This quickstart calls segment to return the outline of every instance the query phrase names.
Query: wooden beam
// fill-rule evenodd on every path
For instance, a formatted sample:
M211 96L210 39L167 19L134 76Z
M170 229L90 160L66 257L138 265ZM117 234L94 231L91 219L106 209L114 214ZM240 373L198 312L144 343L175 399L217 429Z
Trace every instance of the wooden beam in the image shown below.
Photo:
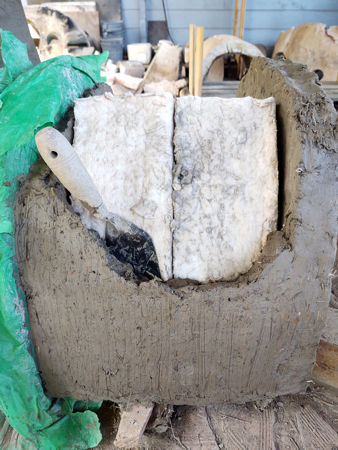
M331 307L329 307L327 315L326 325L317 349L316 360L313 371L313 378L315 382L329 386L335 389L338 389L338 309Z
M246 11L246 0L242 0L241 5L240 21L239 28L239 38L242 39L243 39L244 31L245 15Z
M189 29L189 91L191 95L194 95L194 69L195 49L195 38L196 26L192 24L190 24Z
M235 36L237 35L238 17L239 4L239 0L235 0L235 6L234 17L233 34Z
M194 75L194 95L198 96L202 96L202 72L203 50L203 45L204 27L197 27L196 36L196 42L195 61L194 68L195 66Z
M326 342L321 340L318 346L316 360L313 372L313 378L315 382L329 386L335 389L338 389L338 346L334 344Z

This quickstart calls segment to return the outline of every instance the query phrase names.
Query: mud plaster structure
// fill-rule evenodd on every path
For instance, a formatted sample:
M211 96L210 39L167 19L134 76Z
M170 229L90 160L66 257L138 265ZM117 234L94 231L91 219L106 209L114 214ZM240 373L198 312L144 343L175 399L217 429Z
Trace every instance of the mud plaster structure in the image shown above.
M204 285L190 284L186 281L137 283L126 267L115 261L95 234L86 230L71 210L62 185L43 167L36 166L19 193L16 209L16 236L18 261L22 284L26 293L32 333L39 367L47 391L51 396L93 400L106 399L120 402L147 401L176 404L201 405L231 401L239 403L283 394L304 391L310 379L317 345L325 322L331 286L329 275L333 265L336 247L334 169L334 128L337 116L331 102L316 82L317 77L302 66L283 61L255 58L239 88L239 96L249 95L259 98L274 96L277 104L277 116L280 180L280 231L271 234L261 256L248 273L231 282Z

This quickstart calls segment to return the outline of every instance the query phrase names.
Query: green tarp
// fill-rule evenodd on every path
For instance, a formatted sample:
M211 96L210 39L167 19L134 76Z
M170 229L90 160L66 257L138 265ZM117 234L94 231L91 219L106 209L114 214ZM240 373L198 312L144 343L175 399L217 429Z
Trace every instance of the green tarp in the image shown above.
M106 53L101 55L76 58L69 56L62 56L44 62L34 67L28 59L26 46L7 31L0 30L1 52L4 68L0 70L0 408L6 416L11 426L25 438L21 445L21 449L86 449L96 446L101 440L98 418L94 411L98 404L88 404L71 399L52 399L45 395L34 356L34 352L30 336L28 316L24 294L17 284L17 266L15 258L15 246L13 209L18 185L18 177L29 172L31 164L37 159L38 153L34 141L35 132L47 125L54 125L60 120L76 98L81 96L84 90L101 81L100 67L107 57Z

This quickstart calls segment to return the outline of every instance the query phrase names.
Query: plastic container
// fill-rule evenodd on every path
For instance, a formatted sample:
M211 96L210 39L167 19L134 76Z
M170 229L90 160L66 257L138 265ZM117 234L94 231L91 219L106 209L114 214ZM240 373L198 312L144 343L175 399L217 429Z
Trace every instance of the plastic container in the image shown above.
M145 65L150 63L151 57L152 47L150 43L134 43L136 44L131 44L127 45L128 60L133 61L138 61Z

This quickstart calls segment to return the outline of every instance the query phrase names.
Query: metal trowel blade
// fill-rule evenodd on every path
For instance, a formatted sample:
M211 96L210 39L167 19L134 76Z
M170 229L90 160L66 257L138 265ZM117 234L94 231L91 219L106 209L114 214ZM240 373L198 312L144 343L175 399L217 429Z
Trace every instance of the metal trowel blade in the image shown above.
M106 242L112 254L122 262L129 263L133 268L136 275L150 279L156 277L161 278L158 261L154 245L152 239L148 233L131 222L124 219L117 215L110 214L106 219Z

